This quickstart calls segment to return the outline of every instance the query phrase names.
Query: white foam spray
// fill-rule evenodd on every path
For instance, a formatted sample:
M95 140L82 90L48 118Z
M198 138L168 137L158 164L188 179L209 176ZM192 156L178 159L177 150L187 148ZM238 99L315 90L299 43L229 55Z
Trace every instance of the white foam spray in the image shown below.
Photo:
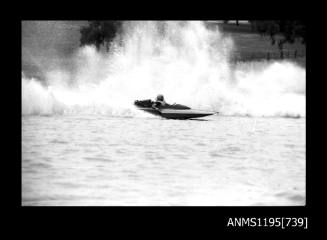
M259 116L305 116L305 82L306 74L305 69L290 62L255 62L232 65L229 60L234 48L232 39L224 37L223 33L218 30L208 30L202 22L195 21L185 22L125 22L123 33L114 44L110 53L97 52L92 46L80 48L72 59L75 71L69 71L60 68L46 73L46 88L34 79L27 79L22 76L22 114L78 114L85 113L127 116L143 115L133 105L134 100L153 98L160 93L164 95L168 103L181 103L197 109L217 111L224 115Z

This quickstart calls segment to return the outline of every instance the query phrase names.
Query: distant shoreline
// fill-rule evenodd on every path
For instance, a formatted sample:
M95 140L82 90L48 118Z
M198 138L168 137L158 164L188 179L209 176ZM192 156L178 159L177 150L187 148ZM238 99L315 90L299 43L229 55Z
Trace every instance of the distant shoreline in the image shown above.
M69 58L70 54L79 44L78 40L79 38L79 25L73 24L71 22L59 24L56 28L56 32L54 33L47 28L46 21L41 23L42 29L46 29L52 37L53 33L61 39L60 44L52 41L53 39L43 33L37 36L36 25L37 24L25 23L26 27L25 31L23 31L22 52L22 70L26 77L34 76L35 77L42 77L42 73L46 69L40 69L41 67L36 64L39 62L44 65L45 63L39 56L41 55L48 56L51 61L66 62L67 58ZM222 22L224 21L206 21L206 24L209 29L218 27L224 36L232 38L234 43L234 50L230 59L232 63L243 62L249 62L267 60L276 61L280 61L280 51L276 45L271 45L270 37L263 37L259 34L251 30L251 26L248 22L240 20L239 25L237 25L231 20L228 24ZM285 44L285 56L284 60L295 62L304 67L305 67L306 57L306 46L298 42L297 42L293 44ZM39 45L43 47L40 52L38 50ZM36 42L40 40L42 44L41 45ZM62 36L69 33L70 36ZM48 44L50 48L45 48ZM43 61L34 61L40 59Z

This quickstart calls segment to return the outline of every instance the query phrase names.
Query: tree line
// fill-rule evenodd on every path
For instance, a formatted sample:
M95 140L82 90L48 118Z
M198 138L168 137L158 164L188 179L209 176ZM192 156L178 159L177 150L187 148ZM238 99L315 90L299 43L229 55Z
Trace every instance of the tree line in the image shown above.
M300 20L249 20L252 30L257 33L261 35L266 35L270 37L272 45L277 45L280 51L283 51L283 47L286 42L292 44L297 40L295 39L300 39L302 44L306 44L306 31L305 22ZM123 21L88 21L88 25L81 27L80 31L81 35L80 40L80 46L91 45L95 45L98 51L101 46L105 46L107 51L111 50L110 49L110 44L113 40L117 34L121 33L122 29L122 25ZM239 25L239 20L236 20L236 25ZM224 20L224 23L226 23L230 20Z
M106 46L106 50L109 51L110 47L110 44L113 40L117 34L121 32L122 25L122 21L88 21L88 25L86 26L82 26L80 30L80 44L81 46L90 45L95 45L98 51L102 45Z
M302 44L306 44L306 29L305 22L300 20L281 20L269 21L255 20L251 20L250 23L253 30L262 35L266 35L270 36L272 46L276 44L281 52L285 43L293 44L298 38ZM279 35L281 36L280 38L276 37Z

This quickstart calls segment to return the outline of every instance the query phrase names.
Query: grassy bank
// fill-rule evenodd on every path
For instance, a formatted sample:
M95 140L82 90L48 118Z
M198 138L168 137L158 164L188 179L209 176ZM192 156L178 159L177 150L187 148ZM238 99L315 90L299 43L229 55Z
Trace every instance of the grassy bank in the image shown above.
M271 41L269 36L262 36L252 30L250 24L241 24L237 26L236 24L228 24L220 23L218 24L209 24L213 27L217 27L227 36L231 37L234 42L234 51L232 57L232 61L257 61L261 59L268 59L277 60L281 58L281 55L277 45L272 45ZM293 44L288 43L284 44L284 50L283 57L288 60L293 61L305 66L306 52L306 46L297 41ZM278 39L282 36L277 36Z

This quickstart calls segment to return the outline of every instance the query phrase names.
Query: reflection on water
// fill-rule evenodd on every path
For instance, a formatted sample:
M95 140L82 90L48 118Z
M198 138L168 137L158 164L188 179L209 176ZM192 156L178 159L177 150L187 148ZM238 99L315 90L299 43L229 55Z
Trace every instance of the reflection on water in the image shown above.
M39 116L22 117L22 205L232 205L305 205L305 119L279 118L257 118L212 116L200 121L189 120L183 121L154 118L120 118L87 115L81 116L40 117Z

